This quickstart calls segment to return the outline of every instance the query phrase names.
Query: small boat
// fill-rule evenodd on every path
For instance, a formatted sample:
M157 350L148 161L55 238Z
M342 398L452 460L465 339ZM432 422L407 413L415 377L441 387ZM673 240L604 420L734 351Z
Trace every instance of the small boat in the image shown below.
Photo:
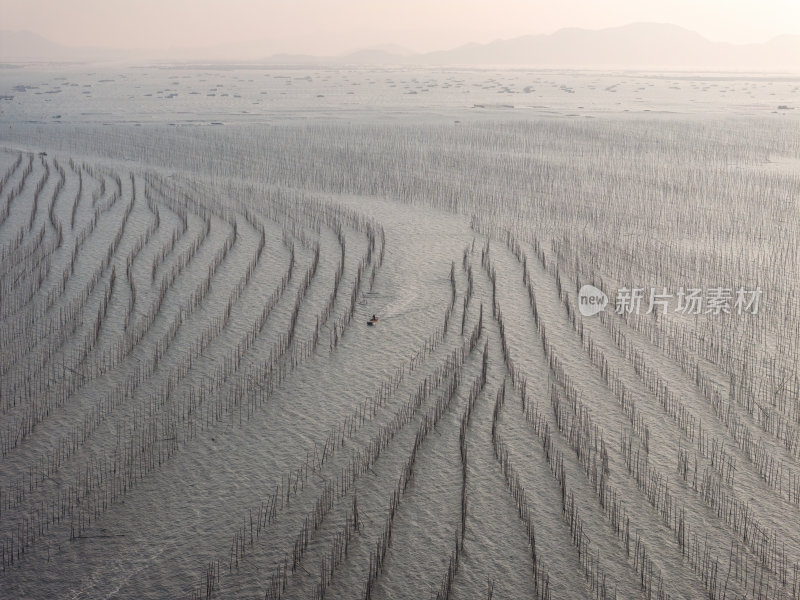
M378 323L378 319L377 316L373 315L373 316L367 323L368 326L373 326L377 324Z

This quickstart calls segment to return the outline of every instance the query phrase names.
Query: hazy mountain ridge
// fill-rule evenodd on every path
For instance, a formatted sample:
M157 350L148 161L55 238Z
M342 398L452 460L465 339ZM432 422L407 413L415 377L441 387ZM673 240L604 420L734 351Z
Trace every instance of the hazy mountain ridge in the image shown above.
M597 30L566 28L547 35L529 35L482 44L470 43L449 50L415 54L392 44L358 50L341 56L324 57L301 54L273 54L259 60L272 64L285 63L319 65L355 64L363 65L464 66L615 67L714 68L739 69L759 68L800 70L800 35L781 35L767 42L755 44L735 44L711 41L697 33L675 25L650 23L636 23L628 25ZM68 61L83 60L168 59L189 60L196 58L211 60L231 59L236 49L224 48L153 50L131 50L66 47L50 41L34 33L1 31L0 36L0 60L45 60Z
M800 68L800 35L784 35L765 43L741 45L711 41L696 33L674 25L638 23L619 27L597 30L589 30L573 28L563 29L549 35L532 35L497 41L487 44L471 44L448 51L427 54L422 57L428 64L476 64L563 66L610 66L717 67L738 68L745 67Z
M137 52L111 48L81 47L69 47L51 41L36 33L28 31L13 31L1 30L0 35L0 61L37 60L42 60L64 62L102 60L117 60L136 57Z

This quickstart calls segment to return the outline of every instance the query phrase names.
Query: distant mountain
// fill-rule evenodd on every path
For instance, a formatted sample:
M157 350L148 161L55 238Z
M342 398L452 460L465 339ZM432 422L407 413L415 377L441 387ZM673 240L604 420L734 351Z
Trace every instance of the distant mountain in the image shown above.
M0 31L0 59L17 58L26 58L49 57L56 56L64 50L63 46L50 41L39 35L28 31Z
M365 65L394 65L402 63L408 63L414 61L413 55L408 54L402 55L394 53L388 50L376 49L364 49L331 59L334 62Z
M135 57L135 53L118 49L79 47L67 47L51 41L35 33L28 31L0 31L0 61L18 61L22 60L66 62L75 61L115 60Z
M629 25L599 30L590 30L573 28L562 29L552 34L525 36L483 44L470 44L446 51L435 52L420 56L419 60L426 64L461 65L519 65L565 67L729 68L733 69L748 68L794 69L800 71L800 36L785 35L762 44L737 45L711 41L696 33L674 25L647 23L638 23Z
M362 49L364 51L376 51L385 53L396 56L409 57L416 54L415 52L405 47L395 44L388 44L382 44Z
M323 66L349 65L414 66L516 66L584 68L717 69L762 69L800 71L800 35L783 35L764 43L742 45L711 41L696 33L675 25L650 23L637 23L598 30L567 28L548 35L529 35L483 44L471 43L450 50L415 54L402 47L389 44L369 48L336 57L320 57L305 55L275 54L259 60L260 63ZM0 31L0 60L117 60L156 59L189 60L193 59L231 60L237 52L252 59L256 45L210 48L178 49L167 51L131 51L91 48L68 48L52 42L34 33Z

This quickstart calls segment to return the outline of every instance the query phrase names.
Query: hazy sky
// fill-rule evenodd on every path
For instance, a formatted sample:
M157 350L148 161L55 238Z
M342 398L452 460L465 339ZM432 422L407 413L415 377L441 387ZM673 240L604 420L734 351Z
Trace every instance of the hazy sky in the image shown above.
M33 31L63 45L129 48L193 48L258 42L260 47L271 52L301 52L333 54L381 44L397 44L418 52L450 48L471 41L482 42L528 34L549 33L564 27L602 28L640 21L671 23L691 29L713 40L738 43L761 42L784 33L800 33L800 0L364 0L0 0L0 29Z

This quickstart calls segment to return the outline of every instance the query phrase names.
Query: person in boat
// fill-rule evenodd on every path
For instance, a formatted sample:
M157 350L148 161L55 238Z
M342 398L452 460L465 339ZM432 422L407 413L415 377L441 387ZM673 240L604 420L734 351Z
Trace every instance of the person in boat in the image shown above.
M377 321L378 319L376 315L374 313L371 320L373 321Z

